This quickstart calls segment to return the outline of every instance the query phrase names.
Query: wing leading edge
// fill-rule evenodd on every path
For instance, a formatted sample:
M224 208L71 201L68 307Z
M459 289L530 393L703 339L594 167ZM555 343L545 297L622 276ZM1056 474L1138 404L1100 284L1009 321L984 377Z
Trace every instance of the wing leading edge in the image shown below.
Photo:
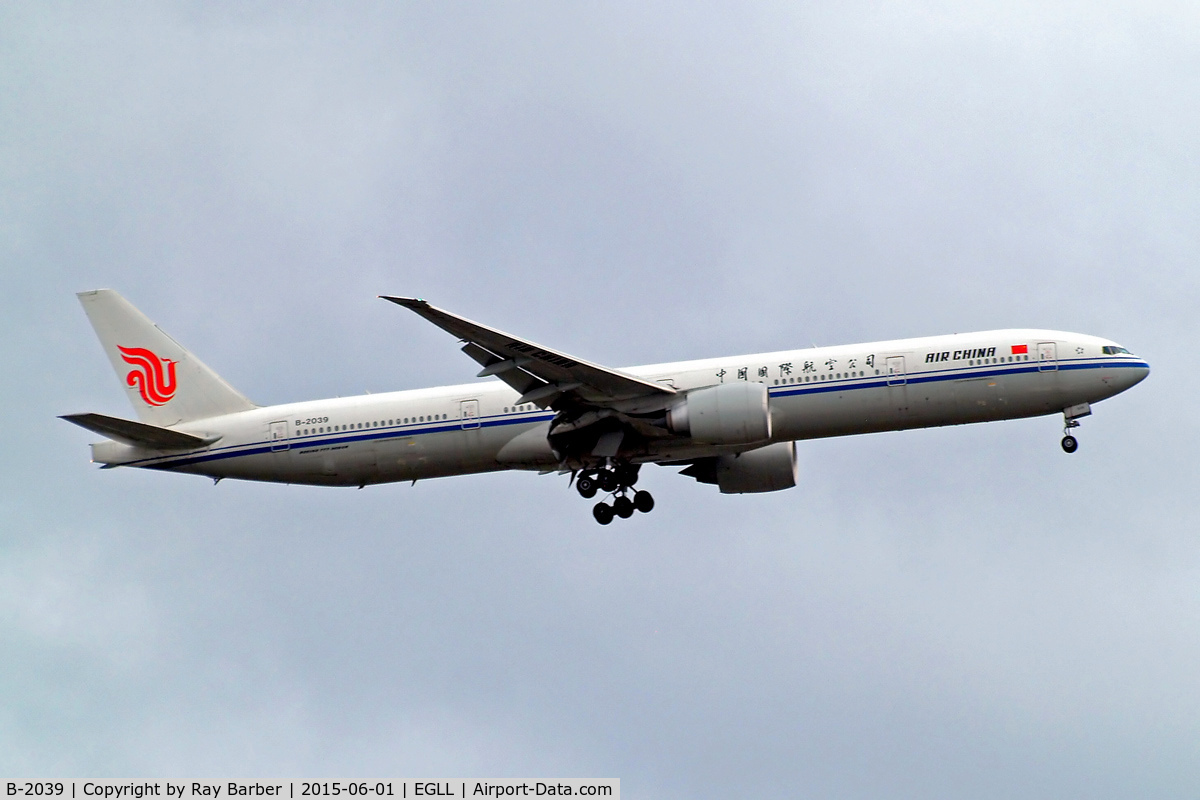
M556 407L562 400L588 406L608 407L642 398L665 399L677 393L671 387L588 362L480 324L433 306L422 299L382 296L380 297L411 310L464 342L463 351L483 367L477 377L496 376L521 394L518 403L533 403L543 407Z

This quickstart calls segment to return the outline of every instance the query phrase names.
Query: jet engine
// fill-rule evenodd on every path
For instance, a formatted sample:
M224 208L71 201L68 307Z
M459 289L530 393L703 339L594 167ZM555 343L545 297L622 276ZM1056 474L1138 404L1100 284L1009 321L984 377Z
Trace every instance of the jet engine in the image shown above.
M795 487L797 480L797 472L794 442L781 442L738 454L732 454L698 460L680 473L694 477L698 482L716 484L724 494L769 492Z
M667 427L673 433L689 436L697 442L726 445L751 444L771 439L771 427L767 387L764 383L736 382L693 390L687 394L683 402L672 407L667 414Z

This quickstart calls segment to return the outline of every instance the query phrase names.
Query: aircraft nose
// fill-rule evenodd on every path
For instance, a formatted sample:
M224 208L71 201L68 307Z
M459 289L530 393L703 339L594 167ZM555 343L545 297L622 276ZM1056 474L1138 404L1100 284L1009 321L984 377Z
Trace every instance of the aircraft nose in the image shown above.
M1148 362L1141 360L1127 368L1124 372L1126 372L1123 389L1129 388L1139 383L1149 375L1150 369Z

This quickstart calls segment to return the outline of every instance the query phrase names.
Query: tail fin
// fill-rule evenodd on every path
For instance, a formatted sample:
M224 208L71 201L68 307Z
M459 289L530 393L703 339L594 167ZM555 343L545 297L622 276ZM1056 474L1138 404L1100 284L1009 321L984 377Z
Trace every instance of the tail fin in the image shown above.
M251 402L164 332L114 290L102 289L77 294L91 323L123 385L139 419L151 425L163 426L255 408Z

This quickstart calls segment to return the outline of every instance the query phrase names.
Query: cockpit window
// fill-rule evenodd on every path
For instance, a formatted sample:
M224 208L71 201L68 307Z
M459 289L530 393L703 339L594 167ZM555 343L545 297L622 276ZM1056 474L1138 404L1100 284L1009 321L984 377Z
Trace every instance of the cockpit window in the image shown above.
M1130 354L1130 351L1123 347L1115 346L1103 346L1102 350L1104 354L1112 355L1121 354Z

